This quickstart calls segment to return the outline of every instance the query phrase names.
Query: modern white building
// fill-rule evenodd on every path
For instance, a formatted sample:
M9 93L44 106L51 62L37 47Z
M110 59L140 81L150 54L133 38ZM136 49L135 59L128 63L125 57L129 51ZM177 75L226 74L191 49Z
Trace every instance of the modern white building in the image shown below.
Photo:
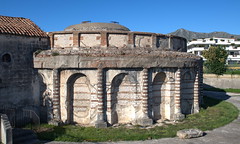
M214 38L207 38L195 39L188 41L187 46L188 47L187 52L195 54L203 57L204 60L206 60L202 55L202 51L207 49L212 46L223 46L227 50L229 55L228 56L227 63L230 64L240 64L240 41L239 39L237 40L233 38L218 38L212 37Z

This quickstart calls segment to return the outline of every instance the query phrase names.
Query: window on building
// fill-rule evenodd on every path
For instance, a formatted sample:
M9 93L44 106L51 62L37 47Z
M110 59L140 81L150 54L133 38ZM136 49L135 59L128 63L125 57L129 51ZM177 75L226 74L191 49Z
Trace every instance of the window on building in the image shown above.
M4 54L2 57L2 62L11 62L11 58L10 54Z
M236 64L238 62L236 61L230 60L229 59L228 64Z
M198 51L194 51L194 54L197 55L198 55Z

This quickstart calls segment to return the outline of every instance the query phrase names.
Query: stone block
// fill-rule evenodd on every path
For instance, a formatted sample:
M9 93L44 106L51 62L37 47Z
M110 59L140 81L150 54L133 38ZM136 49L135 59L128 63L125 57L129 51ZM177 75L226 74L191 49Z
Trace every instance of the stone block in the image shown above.
M52 120L48 122L49 125L60 126L63 124L61 121L57 120Z
M198 129L183 129L185 130L181 130L177 132L177 136L182 139L186 139L195 138L203 136L204 133L202 133L204 132Z
M102 120L98 120L95 124L95 127L98 128L106 128L107 127L107 123L106 122Z
M180 113L178 113L174 115L174 120L181 120L185 118L185 115Z
M149 126L153 124L153 120L149 118L141 118L136 121L138 125L145 126Z

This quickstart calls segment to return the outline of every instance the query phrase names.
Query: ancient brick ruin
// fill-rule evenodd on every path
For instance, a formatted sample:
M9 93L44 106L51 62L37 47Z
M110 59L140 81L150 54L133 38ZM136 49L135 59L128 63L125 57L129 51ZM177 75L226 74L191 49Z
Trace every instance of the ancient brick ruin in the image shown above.
M9 57L3 54L9 54L12 60L10 65L16 67L16 75L26 75L21 72L27 71L28 81L25 82L25 76L14 77L14 80L20 79L22 84L9 81L9 87L3 87L7 76L10 80L14 75L10 69L3 69L10 66L5 62L1 62L0 80L1 103L12 103L15 105L23 105L36 111L43 121L53 122L74 123L86 126L106 127L108 125L133 123L131 124L148 125L165 120L178 120L183 118L185 114L197 113L199 110L199 104L201 100L202 74L202 59L192 54L186 53L186 39L176 36L142 32L133 32L121 25L113 23L84 23L70 26L63 31L47 33L49 35L31 36L18 33L3 33L0 26L0 36L5 38L0 38L1 56L1 60L7 60ZM19 91L19 88L10 93L10 88L22 86L21 91L22 95L16 96ZM19 50L26 52L25 57L18 53ZM12 40L12 45L7 41ZM32 39L37 41L29 41ZM6 71L10 71L9 75Z
M51 44L51 50L41 52L34 57L34 67L37 68L48 90L53 92L49 96L53 104L53 115L52 119L69 123L76 123L82 125L94 125L98 127L105 127L107 124L112 125L118 123L122 124L129 123L143 125L149 125L155 122L165 120L176 120L181 119L183 114L197 113L199 110L200 89L202 81L202 72L201 74L202 61L199 57L186 53L186 41L184 38L168 35L140 32L132 32L127 28L118 24L108 23L85 23L71 26L62 31L49 33Z

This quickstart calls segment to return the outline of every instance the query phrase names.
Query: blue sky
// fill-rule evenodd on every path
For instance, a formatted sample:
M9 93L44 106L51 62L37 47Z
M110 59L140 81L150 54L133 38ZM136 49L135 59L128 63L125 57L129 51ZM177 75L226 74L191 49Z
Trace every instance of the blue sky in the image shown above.
M77 24L89 20L93 22L105 22L116 21L127 27L132 31L153 32L166 34L174 31L180 28L198 32L203 32L224 31L233 34L240 34L240 0L114 0L39 0L1 0L0 15L29 18L33 21L42 29L47 32L54 31L60 31L70 25Z

